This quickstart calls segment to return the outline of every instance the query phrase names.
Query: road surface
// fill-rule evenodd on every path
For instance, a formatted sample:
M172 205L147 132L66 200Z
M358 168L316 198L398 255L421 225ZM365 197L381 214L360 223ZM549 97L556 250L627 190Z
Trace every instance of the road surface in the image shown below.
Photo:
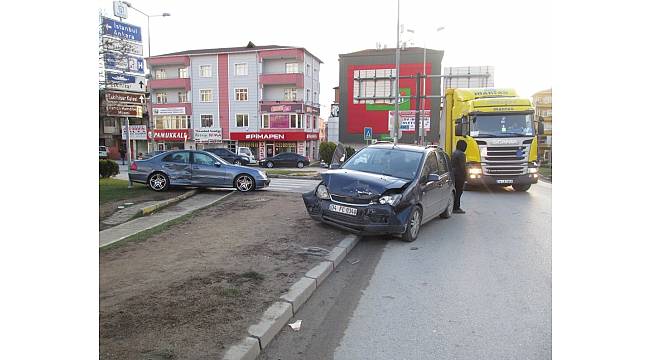
M437 219L423 226L417 242L408 243L386 238L363 238L346 260L360 259L355 265L345 261L291 320L302 319L302 330L295 332L286 327L264 352L260 359L378 359L551 359L551 184L541 183L533 186L529 192L519 194L511 189L465 192L462 199L466 215L454 215L449 220Z

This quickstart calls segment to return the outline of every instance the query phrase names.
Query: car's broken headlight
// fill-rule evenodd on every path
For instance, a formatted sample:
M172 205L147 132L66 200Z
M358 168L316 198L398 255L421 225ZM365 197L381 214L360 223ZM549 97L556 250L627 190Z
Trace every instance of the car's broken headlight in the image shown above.
M316 192L317 197L321 199L329 199L330 196L328 191L325 185L322 184L317 187Z
M381 204L388 204L392 206L394 206L401 200L402 196L401 194L394 194L390 195L387 195L380 197L378 201L380 205Z

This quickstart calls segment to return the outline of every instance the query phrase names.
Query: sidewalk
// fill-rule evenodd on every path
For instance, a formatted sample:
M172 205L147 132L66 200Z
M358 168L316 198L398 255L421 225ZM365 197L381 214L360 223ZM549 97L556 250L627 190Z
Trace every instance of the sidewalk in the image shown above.
M117 226L99 232L99 248L119 241L143 231L150 229L182 216L211 205L233 192L231 190L206 190L159 212L148 216L140 217Z

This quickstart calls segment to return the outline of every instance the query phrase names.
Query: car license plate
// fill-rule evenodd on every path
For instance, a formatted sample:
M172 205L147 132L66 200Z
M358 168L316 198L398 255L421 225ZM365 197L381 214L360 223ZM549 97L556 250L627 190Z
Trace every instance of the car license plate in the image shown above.
M495 181L497 182L495 183L500 184L512 184L513 182L513 180L511 179L500 179Z
M330 204L329 206L329 210L331 211L340 213L348 215L356 216L357 214L357 209L349 207L337 205L335 204Z

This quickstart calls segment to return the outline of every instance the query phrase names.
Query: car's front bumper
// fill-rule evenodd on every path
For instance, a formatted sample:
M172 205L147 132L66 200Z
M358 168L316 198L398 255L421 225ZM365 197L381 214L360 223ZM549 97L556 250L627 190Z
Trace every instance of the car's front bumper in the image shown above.
M337 203L330 200L320 199L311 191L302 195L308 214L315 220L344 229L351 232L363 235L396 234L402 234L406 231L407 221L413 208L412 206L407 207L398 211L389 205L374 204L366 206L359 206ZM346 215L328 210L330 204L334 204L354 208L358 210L356 216Z
M523 174L525 175L509 176L491 176L481 175L480 178L472 178L468 175L465 181L470 185L517 185L536 184L539 178L537 174Z

